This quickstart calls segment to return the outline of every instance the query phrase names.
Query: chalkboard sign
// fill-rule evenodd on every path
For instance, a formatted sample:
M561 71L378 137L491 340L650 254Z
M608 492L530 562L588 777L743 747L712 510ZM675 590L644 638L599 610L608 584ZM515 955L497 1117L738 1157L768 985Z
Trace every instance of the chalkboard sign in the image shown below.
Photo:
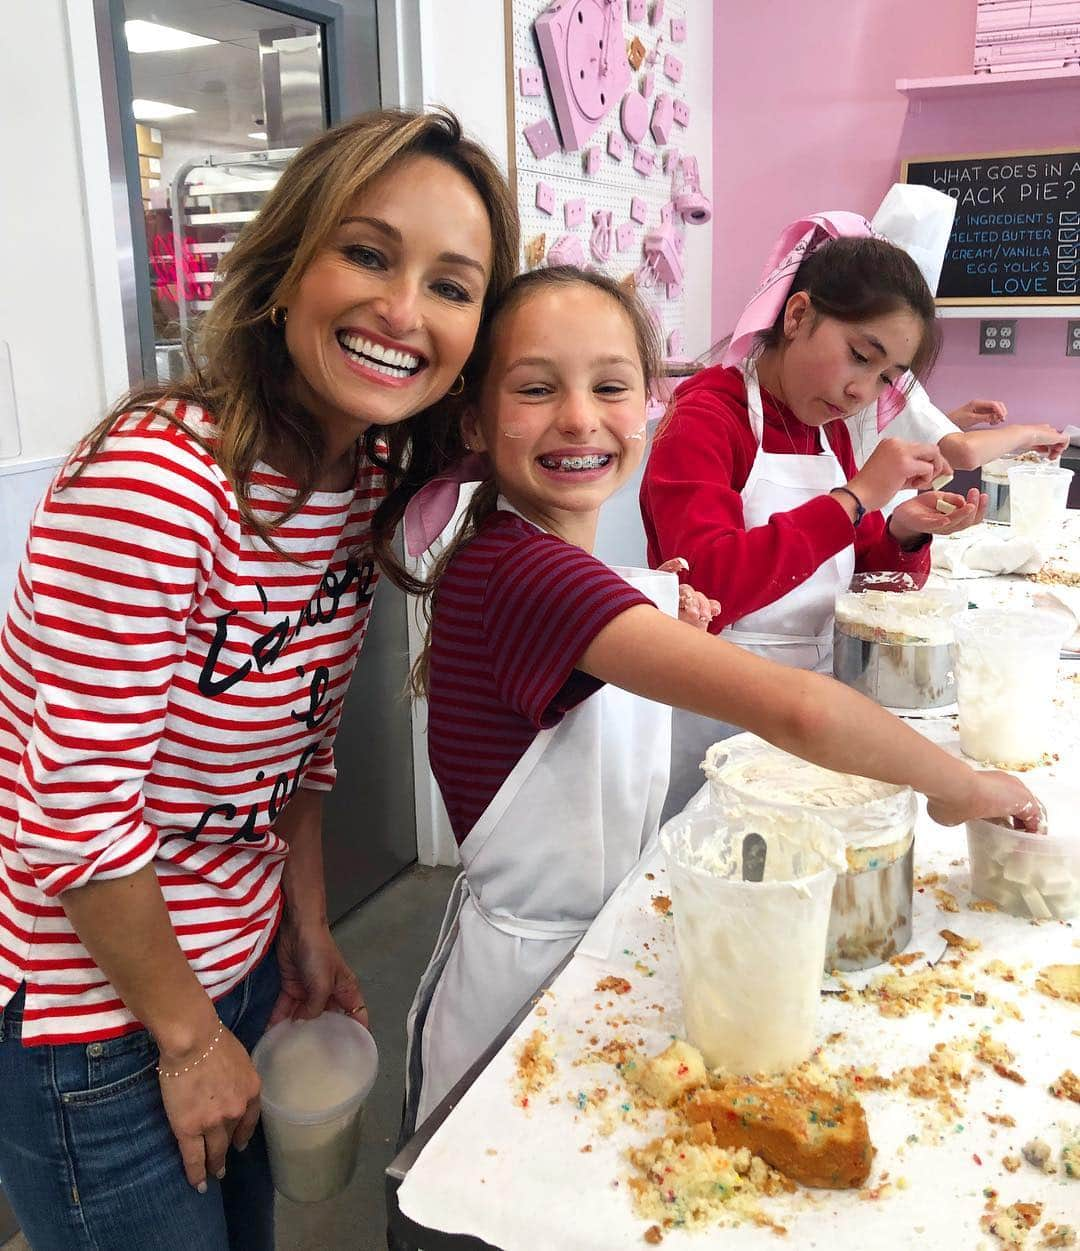
M902 181L933 187L957 199L957 211L937 293L940 305L989 304L1080 304L1080 151L1055 150L1026 153L965 155L907 160L902 165Z

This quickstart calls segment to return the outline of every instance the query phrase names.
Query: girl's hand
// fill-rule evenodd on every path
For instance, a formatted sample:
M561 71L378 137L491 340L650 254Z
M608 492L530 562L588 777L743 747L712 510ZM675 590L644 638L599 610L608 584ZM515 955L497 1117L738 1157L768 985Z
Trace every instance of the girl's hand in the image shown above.
M369 1022L367 1010L357 978L348 965L325 923L302 928L291 922L287 911L277 940L277 956L281 979L281 991L266 1028L284 1019L312 1019L327 1011L336 1010L352 1015L367 1028Z
M910 443L894 438L885 438L877 446L862 468L847 484L868 512L880 509L902 490L928 488L937 477L952 477L952 470L935 444Z
M682 584L679 589L679 620L700 629L707 629L712 620L721 612L721 606L719 602L708 597L688 585Z
M965 431L975 426L982 425L996 426L1004 422L1007 415L1007 409L1004 403L997 401L975 399L948 414L950 420L961 429Z
M1037 424L1018 428L1024 433L1024 442L1017 447L1018 451L1031 450L1040 452L1052 458L1058 458L1069 444L1069 437L1050 424Z
M986 512L988 497L973 487L965 496L949 492L924 492L898 505L889 519L888 530L901 546L914 544L927 534L947 535L966 529L982 521ZM937 510L937 500L942 500L954 506L955 511L944 513Z
M216 1022L198 1049L188 1054L172 1054L161 1050L159 1079L164 1109L179 1147L188 1181L202 1194L206 1191L208 1173L220 1179L224 1175L226 1153L231 1142L240 1150L247 1146L259 1117L260 1079L245 1049L232 1033ZM219 1027L221 1031L211 1052L199 1061ZM200 1062L185 1073L183 1069L196 1060Z
M719 602L710 598L686 584L681 584L679 588L679 612L678 619L697 628L707 629L709 624L722 610ZM684 558L676 557L658 566L658 571L680 573L689 571L689 566Z
M928 813L933 820L942 825L955 825L967 820L982 818L989 819L1013 818L1018 827L1033 833L1039 828L1041 810L1038 801L1021 781L1008 773L996 771L974 771L971 789L964 802L952 804L937 800L928 800Z

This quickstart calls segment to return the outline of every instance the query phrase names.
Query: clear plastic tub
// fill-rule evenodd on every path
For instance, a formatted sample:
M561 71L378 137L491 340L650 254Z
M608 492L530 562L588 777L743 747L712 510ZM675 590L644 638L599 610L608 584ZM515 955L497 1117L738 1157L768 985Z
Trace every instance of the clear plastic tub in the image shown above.
M1065 518L1069 491L1074 471L1056 464L1016 463L1008 469L1011 529L1016 533L1032 539L1047 539L1059 530Z
M333 1197L347 1186L356 1166L364 1103L374 1083L378 1069L377 1047L370 1033L351 1017L338 1012L325 1012L314 1020L280 1022L265 1034L251 1056L262 1081L261 1107L275 1189L286 1197L299 1202L317 1202Z
M714 807L733 807L760 820L764 813L791 823L816 819L838 834L844 846L846 864L834 887L825 957L825 970L858 970L878 965L904 949L911 937L913 890L913 838L918 807L914 792L909 788L827 770L793 756L747 733L711 746L704 763Z
M952 619L957 641L956 669L960 748L970 758L1010 769L1038 763L1052 746L1054 733L1053 700L1056 686L1059 651L1069 631L1058 615L1032 608L983 608L962 613Z
M687 1038L701 1051L708 1066L733 1073L780 1072L806 1060L816 1044L816 1025L830 903L842 852L838 838L820 822L804 821L793 827L756 818L750 821L710 807L682 813L664 825L660 840L667 859ZM765 840L764 878L760 881L744 881L743 849L745 837L753 832Z
M1067 920L1080 917L1080 830L1075 815L1080 808L1080 788L1047 791L1044 786L1040 795L1046 810L1046 832L1033 834L993 821L978 820L966 823L973 896L990 901L1009 914L1041 920Z

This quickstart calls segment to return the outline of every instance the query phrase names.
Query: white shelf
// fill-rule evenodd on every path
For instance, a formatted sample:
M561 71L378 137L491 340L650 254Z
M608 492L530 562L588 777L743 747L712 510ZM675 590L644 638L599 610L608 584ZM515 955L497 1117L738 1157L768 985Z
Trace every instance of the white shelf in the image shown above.
M188 213L186 217L187 223L192 225L209 224L226 224L245 223L253 220L257 215L257 209L248 211L224 212L220 213L210 211L204 212Z
M1080 319L1080 304L1030 305L993 304L987 305L937 306L937 317L942 318L992 319L996 318L1021 319L1030 318L1053 319Z
M912 98L920 99L941 98L955 98L974 95L1005 94L1053 89L1080 84L1080 66L1067 68L1018 72L997 72L919 79L896 79L896 89Z

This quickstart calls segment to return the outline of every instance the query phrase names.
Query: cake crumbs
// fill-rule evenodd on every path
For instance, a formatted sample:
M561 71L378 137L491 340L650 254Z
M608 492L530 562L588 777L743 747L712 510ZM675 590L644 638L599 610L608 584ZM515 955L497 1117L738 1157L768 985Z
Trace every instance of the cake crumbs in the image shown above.
M951 892L940 887L935 887L932 892L939 908L943 911L949 913L959 913L959 906L955 896Z
M516 1054L516 1079L518 1090L517 1104L523 1108L528 1108L531 1097L542 1091L555 1074L556 1064L550 1050L548 1036L542 1029L536 1029L521 1045Z
M1049 1091L1054 1097L1080 1103L1080 1078L1072 1071L1067 1069L1049 1085Z
M966 938L949 929L943 929L938 932L949 946L961 949L968 952L978 951L982 945L979 940Z
M997 1114L983 1113L988 1122L992 1124L1010 1128L1015 1127L1016 1123L1015 1119L1011 1116L1006 1114Z
M611 991L619 995L627 994L632 988L631 984L627 979L613 975L609 975L598 982L594 988L598 992Z
M1040 1230L1042 1237L1039 1246L1046 1248L1068 1248L1077 1246L1077 1234L1074 1227L1067 1225L1059 1225L1053 1222L1047 1222Z
M988 1206L989 1210L981 1217L980 1225L984 1232L991 1233L1007 1247L1025 1247L1029 1230L1036 1226L1041 1218L1043 1204L1018 1202L1012 1204L1003 1209L997 1208L992 1199Z
M1012 1155L1007 1155L1003 1157L1001 1162L1004 1168L1010 1173L1016 1173L1020 1169L1022 1161L1018 1156Z
M976 899L971 899L967 906L969 910L979 913L995 913L1000 911L999 906L990 900Z
M651 1245L659 1245L663 1240L663 1232L659 1225L654 1224L647 1228L643 1236L645 1242Z
M652 896L651 900L652 906L655 912L663 916L671 916L672 902L669 896L661 894Z

